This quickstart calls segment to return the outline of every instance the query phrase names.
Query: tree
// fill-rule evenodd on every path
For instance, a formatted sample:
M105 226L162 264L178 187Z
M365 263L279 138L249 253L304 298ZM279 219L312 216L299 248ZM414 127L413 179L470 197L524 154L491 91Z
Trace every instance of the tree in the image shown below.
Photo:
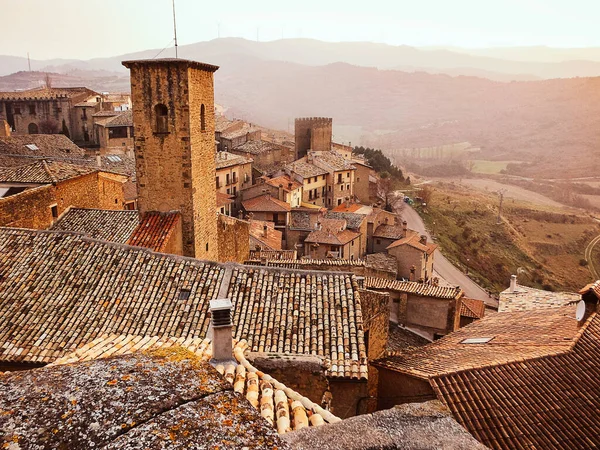
M59 132L59 127L58 123L54 120L50 119L46 119L39 122L39 132L42 134L58 134Z
M398 187L398 181L391 177L391 175L387 172L383 172L380 174L380 178L378 182L378 197L386 203L384 208L386 211L393 212L399 200L396 195L396 191Z
M70 135L68 127L67 127L65 119L63 117L62 124L62 129L61 133L66 136L66 137L70 139Z
M422 199L423 203L429 205L432 199L434 190L431 186L426 185L422 188L420 192L420 196Z

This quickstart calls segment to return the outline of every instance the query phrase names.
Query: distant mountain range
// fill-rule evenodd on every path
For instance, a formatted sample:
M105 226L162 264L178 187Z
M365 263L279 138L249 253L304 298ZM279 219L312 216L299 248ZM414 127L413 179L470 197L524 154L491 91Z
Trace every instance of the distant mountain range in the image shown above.
M483 148L481 157L509 160L523 160L532 162L530 172L552 176L586 176L582 171L597 173L600 168L600 78L585 77L600 75L600 49L501 49L477 50L453 49L421 49L366 43L328 43L305 39L294 39L270 42L254 42L241 39L219 39L180 47L180 56L220 65L221 69L216 74L216 101L228 108L228 115L243 118L269 127L287 130L297 116L329 116L334 118L335 140L381 147L393 156L395 148L424 147L468 141L474 146ZM153 58L158 49L115 57L82 61L72 60L32 61L32 69L56 72L52 77L55 86L84 85L99 91L123 91L129 88L128 72L120 63L124 59ZM42 73L20 72L0 78L0 90L30 88L44 78ZM28 66L25 58L0 57L0 68L4 73ZM523 58L529 53L536 54L538 60L522 61L501 59L490 55ZM570 60L570 55L591 58L585 61ZM546 79L541 78L582 76L582 78ZM159 56L171 56L169 48Z

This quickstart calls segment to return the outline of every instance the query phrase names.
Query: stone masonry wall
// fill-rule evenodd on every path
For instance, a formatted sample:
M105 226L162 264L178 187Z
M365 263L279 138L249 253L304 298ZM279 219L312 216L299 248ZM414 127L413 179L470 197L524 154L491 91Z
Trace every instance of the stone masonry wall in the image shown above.
M218 215L218 234L219 240L218 249L220 262L237 262L242 263L248 259L250 247L249 240L250 234L248 222L240 220L224 215Z
M124 209L125 202L124 189L124 183L119 179L120 177L109 174L98 173L98 204L97 208L104 209L110 209L115 210Z
M55 187L51 185L46 185L24 191L20 193L6 198L0 199L0 226L16 227L21 228L46 229L51 226L53 222L51 206L56 203L56 198Z
M295 124L296 160L306 155L308 150L325 151L330 151L332 142L332 118L312 117L310 118L299 118L295 120Z

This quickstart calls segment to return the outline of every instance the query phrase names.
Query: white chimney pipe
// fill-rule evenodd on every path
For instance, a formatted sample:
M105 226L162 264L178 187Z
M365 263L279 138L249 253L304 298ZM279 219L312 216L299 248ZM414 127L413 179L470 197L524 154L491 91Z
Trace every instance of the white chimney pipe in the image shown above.
M232 304L231 299L220 299L210 300L211 323L213 334L212 343L213 351L211 363L219 363L233 361L232 323L231 318Z
M510 284L510 291L512 292L516 292L517 290L517 276L515 275L511 275Z

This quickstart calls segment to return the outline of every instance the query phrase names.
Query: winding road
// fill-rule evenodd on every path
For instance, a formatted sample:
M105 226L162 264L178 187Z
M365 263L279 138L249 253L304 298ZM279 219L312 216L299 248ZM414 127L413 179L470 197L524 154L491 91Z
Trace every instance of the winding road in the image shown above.
M446 259L439 249L435 251L434 270L445 280L452 285L461 287L465 293L466 297L484 301L486 305L494 308L498 308L498 301L494 298L490 297L488 293ZM431 236L425 227L425 225L419 214L413 208L405 203L400 213L404 221L406 220L409 228L427 236L430 241Z
M593 252L594 248L600 241L600 235L592 240L588 245L585 250L585 259L588 263L588 268L593 278L596 280L600 279L600 276L595 266L593 256Z

